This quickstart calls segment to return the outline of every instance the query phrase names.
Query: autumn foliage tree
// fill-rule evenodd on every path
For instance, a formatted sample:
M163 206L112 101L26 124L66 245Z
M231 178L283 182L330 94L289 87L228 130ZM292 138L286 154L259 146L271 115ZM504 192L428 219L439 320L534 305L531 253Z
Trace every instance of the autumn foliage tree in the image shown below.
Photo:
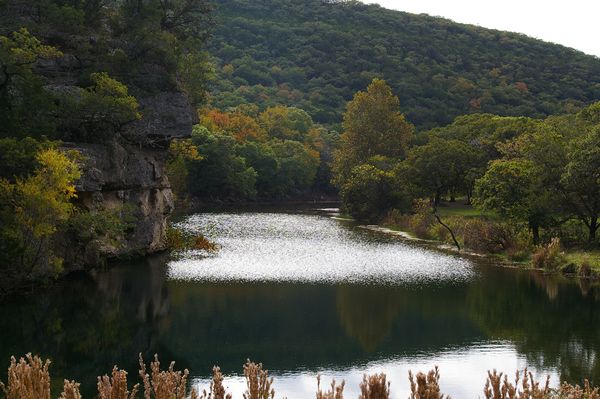
M81 175L73 153L65 153L53 148L39 150L36 156L37 166L32 174L23 178L17 177L14 182L0 178L0 244L3 273L7 281L11 281L10 277L19 276L18 280L29 280L44 276L52 275L61 271L62 259L54 252L53 241L57 232L68 220L75 210L73 200L76 196L75 182Z
M393 95L391 89L384 80L374 79L365 92L361 91L355 94L353 100L348 103L343 122L344 131L341 137L341 148L336 152L333 166L335 183L341 187L350 174L352 168L364 163L373 156L383 156L393 158L398 158L404 156L409 142L413 135L413 126L408 122L400 111L399 98Z

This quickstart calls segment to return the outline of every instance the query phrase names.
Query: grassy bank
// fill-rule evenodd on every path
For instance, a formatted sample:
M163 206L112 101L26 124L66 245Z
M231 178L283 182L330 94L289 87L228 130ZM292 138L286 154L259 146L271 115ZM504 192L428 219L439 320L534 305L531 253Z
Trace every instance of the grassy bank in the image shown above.
M491 212L485 212L465 204L462 199L455 202L444 202L437 210L437 214L446 227L439 223L429 207L416 208L413 214L403 214L394 210L390 211L382 221L382 225L391 229L407 232L418 238L437 241L448 245L457 246L449 230L454 234L460 249L496 258L500 261L517 265L521 267L543 269L548 272L560 272L567 275L575 275L586 278L600 278L600 250L575 247L563 244L569 240L561 238L567 234L560 231L547 231L538 245L534 245L531 235L526 227L509 223Z

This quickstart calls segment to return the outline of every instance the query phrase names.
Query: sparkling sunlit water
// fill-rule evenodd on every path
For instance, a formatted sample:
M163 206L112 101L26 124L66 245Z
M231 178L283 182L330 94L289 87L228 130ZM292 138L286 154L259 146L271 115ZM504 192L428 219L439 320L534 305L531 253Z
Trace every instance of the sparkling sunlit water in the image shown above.
M206 281L256 281L317 282L337 283L344 282L385 284L390 283L394 284L420 281L455 281L469 279L474 275L469 262L456 256L447 256L394 240L386 242L364 231L340 228L340 222L323 216L273 213L245 213L241 214L204 214L193 216L179 224L183 229L204 234L222 247L218 255L204 258L193 253L184 254L181 259L169 263L169 278L176 279Z

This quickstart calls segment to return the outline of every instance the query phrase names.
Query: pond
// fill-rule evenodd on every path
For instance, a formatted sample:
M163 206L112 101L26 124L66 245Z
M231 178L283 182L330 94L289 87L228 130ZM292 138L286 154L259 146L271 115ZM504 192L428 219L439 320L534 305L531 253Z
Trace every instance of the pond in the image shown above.
M332 378L346 381L345 397L358 397L358 385L364 373L385 372L392 382L391 389L393 398L408 398L408 370L423 371L440 366L442 391L456 398L481 397L487 371L494 368L512 373L528 365L537 377L580 382L584 377L600 382L600 314L600 288L588 282L495 266L488 261L433 250L424 244L364 228L333 216L332 209L280 212L208 213L189 216L179 224L185 229L201 232L221 246L217 255L186 253L173 258L163 255L101 271L72 276L42 294L12 299L0 305L0 356L7 366L9 357L31 351L52 358L52 380L59 386L64 377L82 382L84 397L94 397L96 376L110 371L114 363L128 370L135 381L138 352L148 358L157 352L163 361L175 360L178 367L190 369L193 384L202 390L208 387L212 366L218 363L226 376L225 387L239 399L245 387L241 372L246 358L262 362L275 378L276 398L313 398L318 373L326 386Z

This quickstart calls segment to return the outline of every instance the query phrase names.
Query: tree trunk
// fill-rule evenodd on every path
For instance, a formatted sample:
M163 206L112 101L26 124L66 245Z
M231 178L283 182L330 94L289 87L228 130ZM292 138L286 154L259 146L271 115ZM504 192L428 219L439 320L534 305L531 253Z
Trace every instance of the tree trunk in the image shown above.
M534 244L536 245L539 244L540 239L539 232L539 225L536 223L530 223L530 227L532 232Z
M437 215L437 210L434 206L433 213L434 217L437 219L438 223L448 230L451 235L453 241L459 252L461 249L459 242L458 242L454 233L450 227L442 222L441 218Z
M439 190L437 191L436 191L434 199L434 205L437 206L440 204L441 200L441 194Z
M596 233L598 229L600 226L598 223L598 218L593 218L590 220L589 229L589 234L588 241L591 245L596 239Z

